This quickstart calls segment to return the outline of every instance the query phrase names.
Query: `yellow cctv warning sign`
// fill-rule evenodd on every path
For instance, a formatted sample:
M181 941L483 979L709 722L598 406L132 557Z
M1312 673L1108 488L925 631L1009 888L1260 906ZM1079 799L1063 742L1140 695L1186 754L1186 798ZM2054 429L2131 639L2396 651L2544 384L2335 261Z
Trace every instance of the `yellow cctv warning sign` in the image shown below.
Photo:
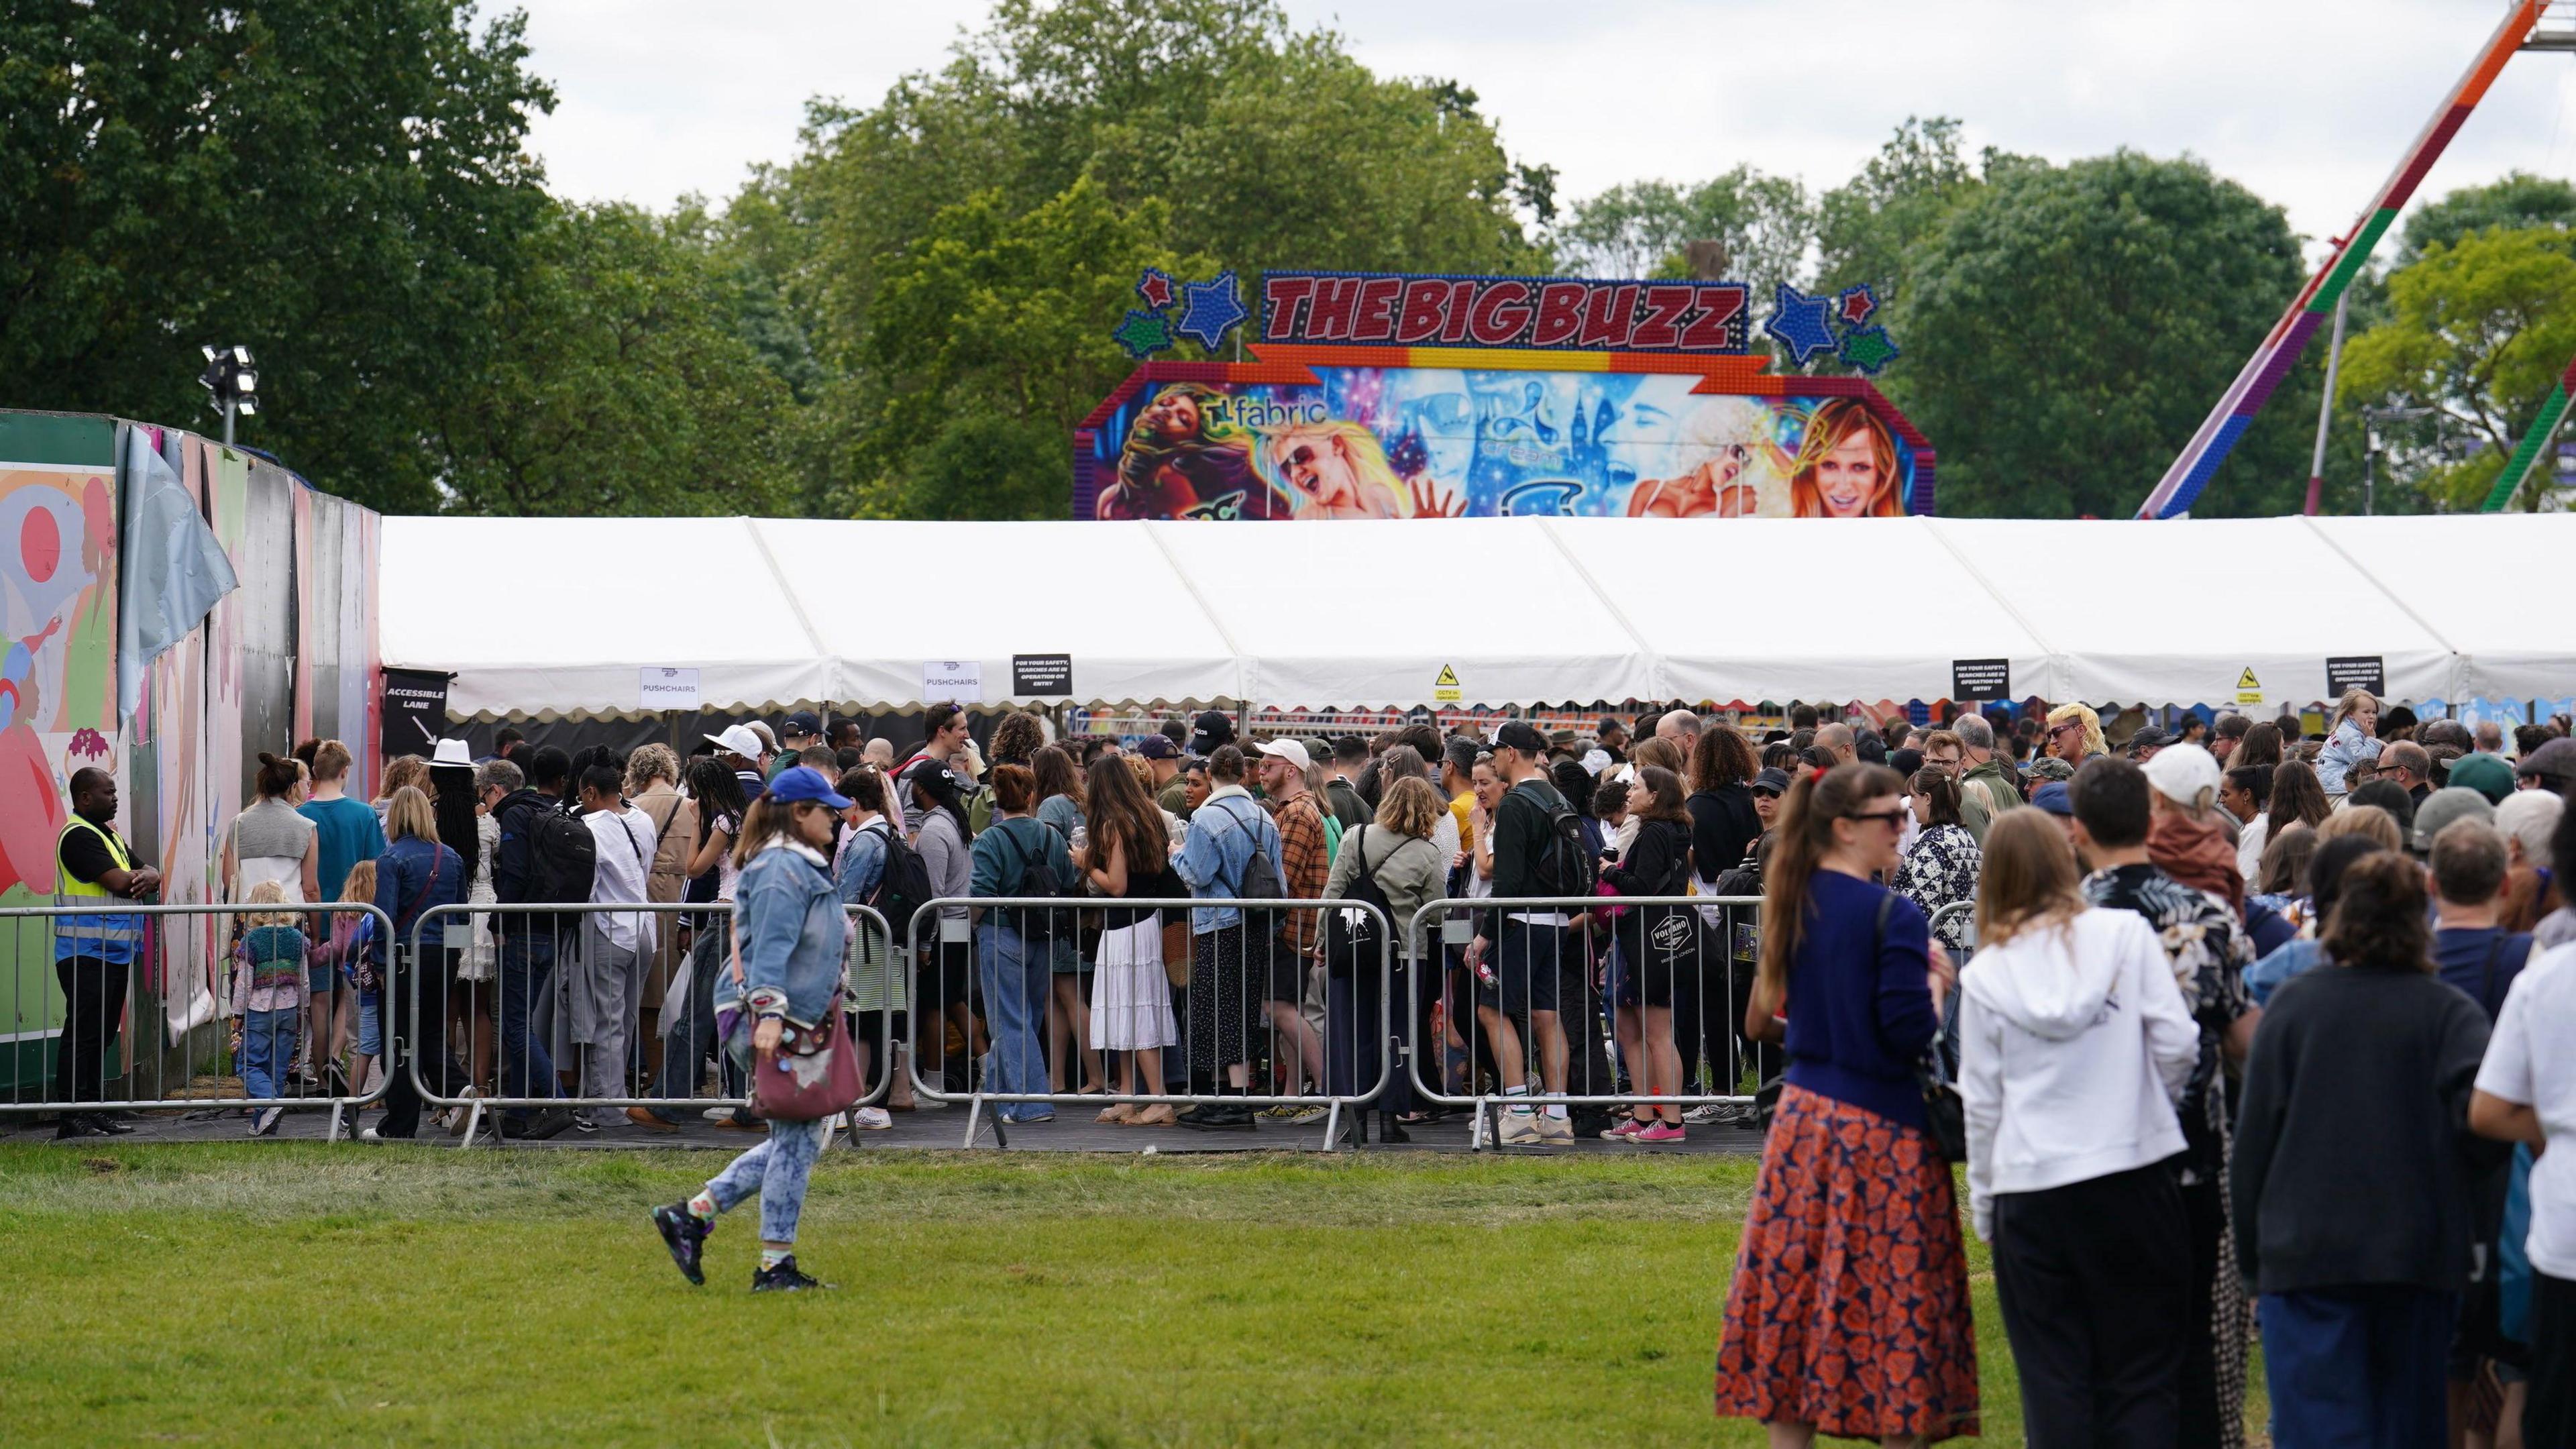
M1444 663L1435 678L1434 697L1436 703L1457 703L1462 701L1463 695L1459 678L1453 666Z
M2243 705L2257 705L2263 702L2262 688L2253 670L2248 666L2241 673L2238 681L2236 703Z

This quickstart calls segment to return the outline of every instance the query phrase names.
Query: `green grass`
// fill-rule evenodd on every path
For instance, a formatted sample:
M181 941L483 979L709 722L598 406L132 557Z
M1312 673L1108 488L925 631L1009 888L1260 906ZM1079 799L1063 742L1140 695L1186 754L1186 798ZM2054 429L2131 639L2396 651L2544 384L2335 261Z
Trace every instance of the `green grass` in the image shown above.
M684 1194L723 1161L704 1152L473 1152L245 1144L0 1148L0 1438L12 1442L1103 1445L1477 1442L1510 1445L1759 1443L1756 1427L1711 1421L1710 1371L1728 1271L1755 1168L1746 1160L1504 1160L1455 1156L1146 1158L834 1153L816 1170L799 1256L841 1292L780 1299L747 1295L757 1227L751 1206L727 1218L710 1247L710 1285L693 1290L674 1273L644 1213ZM1970 1241L1987 1443L2019 1444L2017 1400L1984 1251Z

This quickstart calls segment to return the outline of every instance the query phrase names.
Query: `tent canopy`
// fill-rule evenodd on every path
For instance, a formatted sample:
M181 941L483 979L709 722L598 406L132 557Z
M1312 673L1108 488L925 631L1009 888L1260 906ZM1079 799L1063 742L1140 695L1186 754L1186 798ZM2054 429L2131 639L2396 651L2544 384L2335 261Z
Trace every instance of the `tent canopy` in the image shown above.
M2576 542L2576 516L2129 521L1488 519L1329 523L953 523L721 519L387 518L382 543L383 658L389 666L453 671L450 708L465 717L621 715L643 712L643 670L694 669L702 708L764 712L802 705L910 709L929 700L1394 708L1660 699L1930 701L1954 696L1954 666L2004 661L2011 697L2156 704L2294 705L2332 698L2357 670L2395 699L2534 698L2576 693L2576 646L2529 597Z

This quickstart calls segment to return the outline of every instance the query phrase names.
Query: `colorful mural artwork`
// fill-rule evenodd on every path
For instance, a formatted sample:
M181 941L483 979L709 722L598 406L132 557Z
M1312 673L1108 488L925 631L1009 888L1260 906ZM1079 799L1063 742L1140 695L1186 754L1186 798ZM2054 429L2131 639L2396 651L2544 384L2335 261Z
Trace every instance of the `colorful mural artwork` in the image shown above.
M1320 519L1448 516L1859 517L1931 512L1934 454L1927 440L1864 379L1765 376L1756 357L1688 358L1617 353L1461 353L1415 348L1267 347L1258 363L1147 363L1085 421L1076 438L1075 516L1102 519Z
M120 785L119 831L165 875L161 900L177 905L218 901L219 833L241 809L258 752L286 752L303 736L341 737L357 757L352 780L371 783L377 774L375 561L379 519L370 511L312 490L285 469L192 434L106 418L0 412L0 908L51 904L72 771L92 765L114 772ZM116 701L121 439L130 431L146 438L204 513L242 582L191 634L148 664L135 714L120 721ZM40 918L0 922L0 1088L23 1102L43 1097L63 1005L52 973L51 927ZM203 1045L214 1016L221 941L210 917L153 932L123 1040L138 1054L155 1048L149 1028L137 1042L133 1026L161 1016L160 1047Z

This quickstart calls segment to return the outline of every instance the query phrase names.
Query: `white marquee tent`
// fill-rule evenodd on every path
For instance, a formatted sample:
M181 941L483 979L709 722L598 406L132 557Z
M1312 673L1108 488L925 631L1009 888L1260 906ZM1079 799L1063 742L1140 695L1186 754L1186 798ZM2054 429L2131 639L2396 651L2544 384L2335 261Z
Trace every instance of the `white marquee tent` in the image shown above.
M451 709L462 716L605 717L646 712L644 676L693 682L703 709L909 708L938 697L1013 702L1383 708L1643 700L1945 699L1960 665L2007 669L2011 697L2156 704L2301 704L2332 697L2338 680L2378 672L2393 699L2550 698L2576 693L2576 643L2539 587L2576 548L2576 515L2172 521L1494 519L1320 524L952 523L715 519L387 518L382 537L382 655L387 666L452 671Z

